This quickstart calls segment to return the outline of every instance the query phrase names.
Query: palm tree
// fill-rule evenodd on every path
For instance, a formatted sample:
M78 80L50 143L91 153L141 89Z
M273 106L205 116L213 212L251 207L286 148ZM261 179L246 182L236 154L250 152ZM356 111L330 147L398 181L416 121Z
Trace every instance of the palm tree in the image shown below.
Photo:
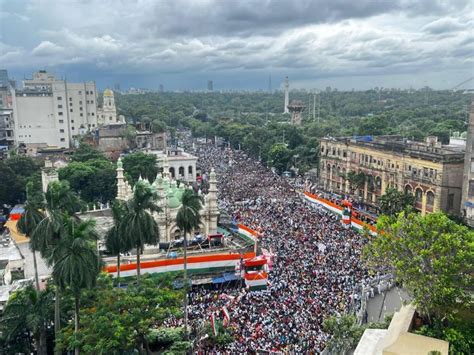
M147 181L139 181L135 184L133 196L125 205L125 211L119 227L119 232L127 241L127 245L132 245L136 248L137 278L138 285L140 282L140 254L143 252L144 244L157 244L159 241L159 230L158 225L151 213L154 212L160 212L161 208L156 203L158 197L157 193Z
M34 238L31 238L36 227L45 217L43 212L44 206L42 194L34 191L32 182L29 182L26 187L27 200L24 207L24 212L18 222L17 227L19 231L30 238L30 247L32 251L34 267L36 288L39 293L39 280L36 256L36 251L40 249Z
M33 286L28 286L15 292L10 297L5 307L0 324L0 330L3 338L7 344L12 344L19 345L23 350L17 349L20 352L33 353L31 346L32 342L29 338L33 337L36 345L36 350L39 355L47 355L46 332L46 324L51 323L52 307L52 294L49 290L43 291L35 290ZM27 339L24 338L26 334Z
M99 258L95 244L98 237L94 229L95 225L95 221L91 220L84 222L77 223L70 217L65 217L63 233L59 241L53 249L51 253L55 262L52 275L57 285L63 290L69 288L72 292L74 296L75 310L75 335L79 330L79 308L81 291L86 288L90 288L94 286L100 270ZM77 345L75 349L75 354L79 354L79 348Z
M203 198L191 189L186 189L182 195L181 206L176 217L176 224L184 233L184 285L185 291L184 304L185 326L185 334L187 338L188 331L188 316L187 309L188 299L187 290L188 286L187 263L187 235L191 233L194 229L199 228L201 221L200 211L203 203Z
M32 236L35 240L35 244L42 255L51 264L55 263L50 257L51 246L54 246L58 241L60 237L60 232L63 226L64 216L72 216L75 212L79 211L82 203L77 195L71 190L67 181L56 181L49 184L44 197L45 216L33 231Z
M32 233L31 238L34 242L36 250L39 250L41 255L46 261L50 267L54 265L55 261L51 254L54 247L60 240L62 230L64 227L64 221L65 217L70 216L79 210L81 206L81 202L77 195L71 190L67 181L55 181L50 183L44 197L44 208L45 216L38 224ZM57 340L60 330L60 295L59 288L56 286L55 303L55 335Z
M107 232L105 236L105 244L108 251L113 254L117 254L117 278L119 288L120 286L120 254L123 252L128 252L131 248L129 240L125 238L120 232L120 224L122 219L125 212L125 206L123 202L117 199L112 206L112 212L114 224Z

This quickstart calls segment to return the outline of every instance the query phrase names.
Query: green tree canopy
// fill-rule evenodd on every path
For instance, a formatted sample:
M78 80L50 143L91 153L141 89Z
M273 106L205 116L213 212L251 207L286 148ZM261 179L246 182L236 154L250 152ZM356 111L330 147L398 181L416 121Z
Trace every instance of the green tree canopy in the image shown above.
M162 133L166 131L166 127L167 127L165 123L159 120L153 120L151 124L153 134L154 133Z
M4 309L0 323L0 341L2 346L2 350L9 354L24 353L31 353L36 350L40 355L47 355L46 334L53 321L53 293L49 288L44 291L39 292L30 285L24 288L14 292L10 297ZM31 338L35 340L35 347L32 343Z
M95 243L98 237L94 229L95 221L91 220L78 223L73 219L69 217L64 219L65 228L62 229L61 237L52 250L52 256L54 263L52 274L54 280L57 286L64 290L71 290L74 297L74 304L75 324L74 331L76 338L80 327L79 312L80 299L82 290L90 288L94 286L100 270L100 266L98 252ZM76 343L75 350L75 354L79 354L79 347Z
M144 181L139 181L135 184L133 196L124 206L124 210L120 224L118 234L124 237L125 244L136 248L137 280L140 281L140 255L143 251L144 245L147 244L154 245L158 243L160 238L158 224L151 213L162 211L157 204L158 195L156 190L148 183Z
M327 343L327 347L333 354L343 354L356 347L365 329L357 325L355 316L351 315L345 315L341 316L331 316L325 319L323 323L323 330L331 335L331 340Z
M380 197L380 205L381 213L388 216L394 216L403 211L409 211L413 208L415 200L413 195L401 192L394 188L388 188L385 193L385 194Z
M377 237L372 240L365 250L365 256L370 265L390 269L412 298L414 303L421 312L430 319L448 317L470 306L471 300L469 289L472 285L474 231L462 225L457 224L441 213L433 213L425 216L415 213L402 213L395 218L384 216L380 217L376 227L381 231Z
M140 176L145 179L147 179L151 182L155 179L158 172L158 169L156 160L156 156L152 154L148 154L141 152L136 152L131 154L127 155L123 158L123 166L125 171L127 175L128 180L133 184L137 182Z
M73 161L63 168L59 169L58 173L61 180L67 180L74 191L78 193L81 198L86 202L93 202L98 201L103 203L111 201L115 198L116 192L116 173L115 168L111 161L101 158L83 161Z
M140 352L144 349L150 350L157 338L155 329L160 329L163 325L164 320L172 316L181 316L180 307L183 297L183 291L173 289L171 277L157 277L153 279L146 277L142 278L140 286L129 284L127 288L114 288L109 275L101 275L98 280L97 287L84 296L84 304L80 310L81 318L81 326L77 338L83 352L87 354L110 354L136 350ZM72 324L64 329L59 343L60 348L72 350L76 342L72 332ZM171 346L183 337L176 337L166 346Z
M124 216L126 212L126 206L124 201L119 200L115 200L112 206L112 214L114 223L112 227L108 230L105 236L105 243L107 251L112 254L117 256L117 278L119 286L120 284L120 267L121 253L130 251L134 246L134 244L131 244L131 239L127 237L121 233L120 225L121 221Z
M365 183L366 179L366 175L362 172L356 172L351 170L347 173L346 178L349 182L350 188L353 191L357 191L363 187Z
M38 183L40 168L38 163L31 158L24 156L14 155L7 159L0 161L0 204L6 203L12 205L24 201L26 197L26 185L28 181L34 181L37 188Z
M272 166L280 173L287 169L291 159L291 152L284 143L276 143L271 146L268 156Z
M106 159L104 155L92 146L89 144L83 142L79 144L79 148L75 150L71 157L72 161L75 162L85 162L91 160L95 160L97 159L102 160Z

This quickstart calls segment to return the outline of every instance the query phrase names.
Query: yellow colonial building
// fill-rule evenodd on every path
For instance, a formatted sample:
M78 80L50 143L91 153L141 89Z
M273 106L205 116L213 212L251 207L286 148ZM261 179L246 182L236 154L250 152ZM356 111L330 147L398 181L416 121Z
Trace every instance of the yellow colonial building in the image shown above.
M369 205L377 206L380 196L384 194L388 187L393 187L401 191L415 195L415 208L423 214L441 210L449 214L460 215L461 188L462 184L464 153L460 150L444 146L434 137L428 137L425 143L411 141L398 136L364 136L356 137L322 138L320 146L321 152L319 182L321 187L325 190L345 196L351 196Z

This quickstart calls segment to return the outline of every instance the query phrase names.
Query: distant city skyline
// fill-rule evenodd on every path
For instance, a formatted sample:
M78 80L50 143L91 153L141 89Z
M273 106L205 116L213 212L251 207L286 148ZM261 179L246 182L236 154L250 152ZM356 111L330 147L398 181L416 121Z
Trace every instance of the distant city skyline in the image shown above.
M280 89L285 76L289 76L291 88L322 89L328 86L342 90L362 90L374 87L420 88L426 86L436 89L449 89L474 75L473 3L469 0L449 1L419 0L365 1L353 2L329 0L311 1L197 1L175 0L151 1L66 1L36 0L14 1L0 0L0 67L9 70L9 76L19 81L42 68L74 81L95 80L99 89L120 85L122 90L132 87L159 90L161 84L168 90L206 90L208 80L213 80L213 90L268 90L270 74L273 89ZM473 81L463 88L474 88Z

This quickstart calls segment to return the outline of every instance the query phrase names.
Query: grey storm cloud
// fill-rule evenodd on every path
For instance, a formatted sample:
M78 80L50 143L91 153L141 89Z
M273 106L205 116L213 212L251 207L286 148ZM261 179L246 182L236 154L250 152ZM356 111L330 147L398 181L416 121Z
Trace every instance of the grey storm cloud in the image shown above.
M338 0L281 0L199 1L172 0L156 2L149 11L154 15L140 23L142 29L146 32L160 35L183 36L198 36L219 34L221 36L250 36L256 34L271 35L286 29L313 24L330 23L348 19L361 19L382 14L403 12L410 16L422 15L439 15L454 10L462 10L468 6L469 1L415 0L360 0L356 1Z
M258 75L267 77L269 72L276 72L283 76L289 73L300 83L331 77L375 75L388 77L425 72L436 73L442 82L472 75L474 46L472 34L473 18L473 3L469 0L362 0L356 1L336 0L111 0L0 0L0 65L15 73L29 74L40 67L85 76L98 81L119 80L153 81L156 77L174 78L175 83L191 82L193 77L211 75L227 81L227 87L232 87L233 83L252 82ZM452 76L452 70L457 70L458 74Z

